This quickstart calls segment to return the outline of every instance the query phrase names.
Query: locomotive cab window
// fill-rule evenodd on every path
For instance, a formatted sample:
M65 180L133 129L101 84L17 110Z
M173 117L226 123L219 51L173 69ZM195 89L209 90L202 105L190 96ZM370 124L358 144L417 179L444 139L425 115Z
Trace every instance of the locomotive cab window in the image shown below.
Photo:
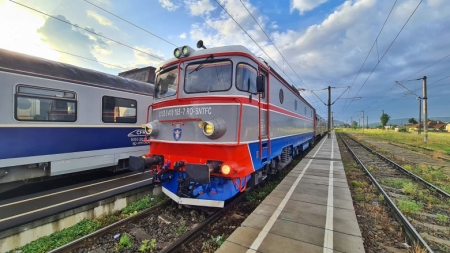
M75 122L77 118L77 107L76 92L57 90L32 86L18 85L16 90L15 99L15 119L21 121L40 121L63 122Z
M211 62L211 61L189 64L186 69L185 84L184 89L186 93L199 93L221 91L228 91L231 87L232 65L231 61L217 61Z
M137 102L136 100L121 98L106 96L102 97L102 121L105 123L137 123Z
M178 86L178 70L175 66L174 68L170 68L159 73L156 81L155 92L155 98L162 98L166 97L173 96L176 94Z
M246 91L250 93L255 94L257 93L256 81L257 73L256 69L252 67L247 64L241 63L240 62L237 66L236 75L236 87L237 89L242 91Z

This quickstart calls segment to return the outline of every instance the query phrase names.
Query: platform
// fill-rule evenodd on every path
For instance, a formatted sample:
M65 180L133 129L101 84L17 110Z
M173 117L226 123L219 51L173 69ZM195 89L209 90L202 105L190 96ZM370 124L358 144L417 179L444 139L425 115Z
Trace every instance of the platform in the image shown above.
M262 252L266 253L277 252L305 252L309 253L340 252L350 252L354 253L365 252L359 227L357 221L341 158L337 141L334 132L330 138L325 137L284 179L277 187L229 237L215 253Z

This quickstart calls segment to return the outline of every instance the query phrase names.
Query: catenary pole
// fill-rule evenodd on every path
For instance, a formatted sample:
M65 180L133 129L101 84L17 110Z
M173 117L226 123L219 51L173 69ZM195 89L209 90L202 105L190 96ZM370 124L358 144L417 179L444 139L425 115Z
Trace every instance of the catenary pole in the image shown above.
M427 119L427 92L426 83L427 77L425 76L421 79L423 79L423 101L424 119L424 143L428 143L428 138Z

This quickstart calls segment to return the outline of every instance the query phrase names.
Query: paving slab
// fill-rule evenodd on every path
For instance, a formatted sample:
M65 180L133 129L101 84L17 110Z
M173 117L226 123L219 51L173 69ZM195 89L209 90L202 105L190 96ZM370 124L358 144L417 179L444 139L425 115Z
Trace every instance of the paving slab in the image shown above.
M217 252L245 252L252 246L251 252L261 252L265 253L280 252L317 252L323 253L325 248L329 252L364 252L360 229L356 217L343 165L340 159L339 148L335 137L320 143L308 154L308 158L303 159L285 178L228 239ZM327 216L333 218L331 225L327 225ZM283 201L286 197L289 198L287 202ZM331 165L333 170L330 177ZM325 238L332 238L332 240L325 240ZM291 189L296 182L295 188ZM328 195L332 192L332 196Z

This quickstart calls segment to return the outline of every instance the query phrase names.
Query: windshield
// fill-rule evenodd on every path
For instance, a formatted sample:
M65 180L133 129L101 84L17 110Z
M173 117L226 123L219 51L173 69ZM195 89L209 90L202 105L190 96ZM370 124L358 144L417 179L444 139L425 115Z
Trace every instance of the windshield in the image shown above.
M172 96L176 94L178 83L178 70L177 68L173 68L159 73L156 81L155 92L155 98L162 98Z
M223 91L231 89L232 71L232 65L231 61L216 61L214 62L206 62L191 64L187 66L186 75L185 87L184 88L186 93L195 93L217 91Z

